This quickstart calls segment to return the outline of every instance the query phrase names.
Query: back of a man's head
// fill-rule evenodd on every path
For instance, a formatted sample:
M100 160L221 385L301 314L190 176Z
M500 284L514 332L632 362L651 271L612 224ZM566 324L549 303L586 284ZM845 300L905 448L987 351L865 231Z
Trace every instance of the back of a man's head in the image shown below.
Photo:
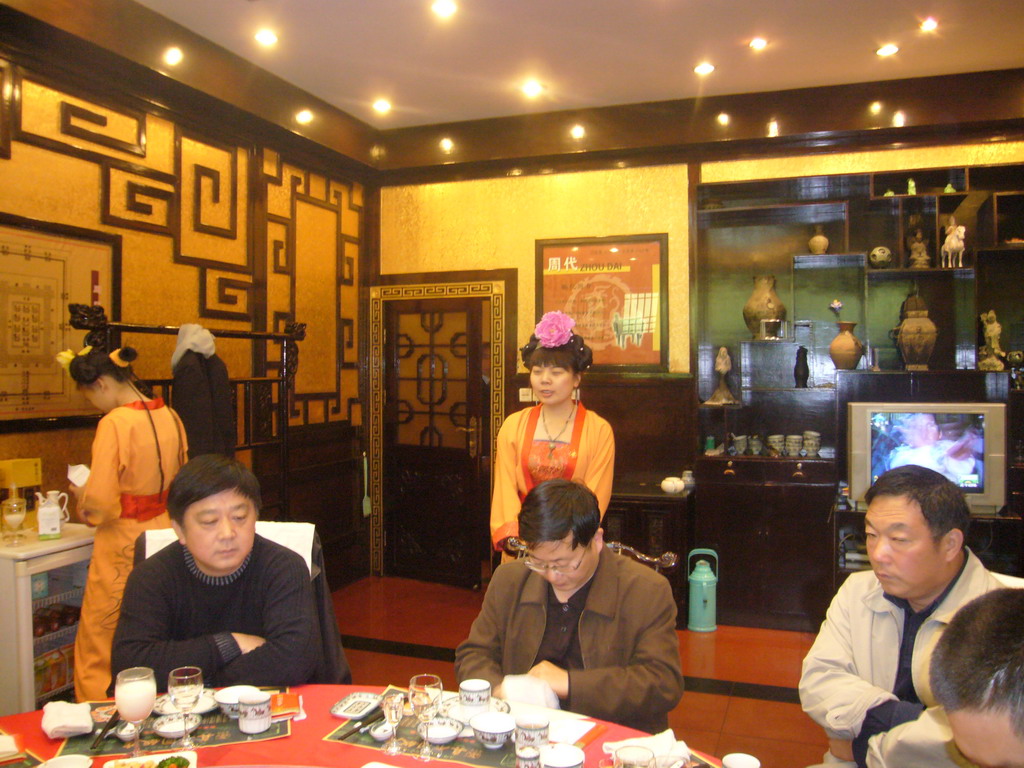
M569 533L573 534L572 547L587 546L597 532L600 522L600 512L597 498L587 486L577 482L561 479L554 479L540 483L529 492L524 500L518 517L520 538L530 547L543 543L563 540Z
M184 465L172 482L168 492L167 507L171 520L181 526L186 511L192 504L224 491L233 490L252 501L258 514L261 507L261 496L259 482L248 467L234 459L218 454L205 454L192 459Z
M930 669L930 683L935 699L949 714L963 710L983 713L1008 714L1014 733L1024 741L1024 589L999 589L980 596L960 609L947 626L933 653Z
M953 529L960 529L966 538L970 522L970 512L962 491L952 482L939 472L916 465L906 465L888 471L881 475L864 495L869 506L874 498L881 496L904 497L918 504L933 537L936 541Z

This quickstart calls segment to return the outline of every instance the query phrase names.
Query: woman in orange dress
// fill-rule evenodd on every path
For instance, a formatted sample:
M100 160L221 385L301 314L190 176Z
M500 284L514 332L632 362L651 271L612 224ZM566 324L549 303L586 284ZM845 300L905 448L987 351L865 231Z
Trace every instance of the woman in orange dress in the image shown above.
M513 414L505 420L498 434L494 468L494 489L492 498L490 528L493 547L501 551L505 538L518 535L518 516L522 500L535 485L552 478L573 479L584 483L596 494L603 518L611 497L615 449L612 428L606 420L586 408L574 395L580 384L583 372L591 366L593 354L582 338L573 332L575 320L558 311L543 315L529 342L521 348L522 359L530 374L531 387L538 404Z
M129 366L138 354L129 346L110 352L87 347L76 355L69 350L57 356L90 403L106 414L99 422L93 444L90 475L84 486L71 485L80 519L97 528L75 644L74 681L78 701L104 699L110 684L110 654L125 582L132 567L135 541L142 530L169 527L166 503L167 487L187 458L187 442L180 418L159 398L148 397Z

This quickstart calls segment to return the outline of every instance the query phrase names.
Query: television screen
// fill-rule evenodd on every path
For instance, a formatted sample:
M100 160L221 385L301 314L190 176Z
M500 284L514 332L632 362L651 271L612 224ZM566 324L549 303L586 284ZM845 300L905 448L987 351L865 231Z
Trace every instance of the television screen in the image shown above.
M923 466L943 474L966 493L983 493L985 489L985 417L984 413L909 412L879 411L871 411L871 483L887 470L910 464Z

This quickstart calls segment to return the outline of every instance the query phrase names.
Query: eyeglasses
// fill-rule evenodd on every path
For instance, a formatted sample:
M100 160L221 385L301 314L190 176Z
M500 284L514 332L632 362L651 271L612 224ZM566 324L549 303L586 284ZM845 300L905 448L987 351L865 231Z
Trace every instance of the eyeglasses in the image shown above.
M590 545L588 544L585 548L579 559L572 565L549 565L540 563L527 556L523 559L526 567L533 571L541 574L550 573L556 575L570 575L579 570L585 557L586 552Z

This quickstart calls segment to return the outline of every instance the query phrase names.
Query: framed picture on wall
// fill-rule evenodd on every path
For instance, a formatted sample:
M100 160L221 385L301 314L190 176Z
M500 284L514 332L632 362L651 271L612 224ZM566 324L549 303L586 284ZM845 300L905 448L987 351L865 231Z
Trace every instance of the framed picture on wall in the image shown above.
M667 233L594 238L536 240L537 310L538 319L545 312L559 310L576 319L575 331L584 338L594 352L594 368L668 371Z
M101 414L89 403L54 358L61 349L81 350L85 332L73 329L69 324L68 303L105 306L114 321L119 317L120 301L121 238L115 235L0 213L0 432L22 431L79 426L94 423Z

